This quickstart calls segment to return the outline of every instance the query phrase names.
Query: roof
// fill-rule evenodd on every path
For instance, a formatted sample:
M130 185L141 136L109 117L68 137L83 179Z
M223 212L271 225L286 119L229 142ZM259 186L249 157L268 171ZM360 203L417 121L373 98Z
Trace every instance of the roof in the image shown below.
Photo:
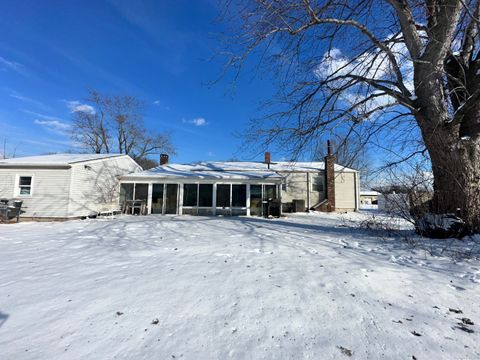
M7 167L11 166L22 167L22 166L29 167L59 167L68 166L72 164L115 157L125 156L121 154L53 154L51 155L46 155L23 157L13 158L0 160L0 167Z
M360 192L360 196L376 196L380 195L380 193L376 191L370 190L361 190Z
M221 168L210 163L203 163L199 164L170 164L164 165L148 170L136 173L124 175L124 178L177 178L210 179L214 180L229 179L282 179L282 177L275 172L267 169L262 170L242 168L244 169L237 168L235 169Z
M167 164L148 170L136 173L125 175L124 178L184 178L207 179L283 179L279 173L286 172L317 172L322 171L326 168L323 162L277 162L271 163L269 168L264 162L202 162L193 164ZM335 171L355 172L355 170L351 169L335 164Z
M211 169L216 169L217 171L236 170L245 171L268 170L279 172L318 172L325 169L325 162L272 162L268 168L268 165L262 162L248 162L236 161L234 162L201 162L195 165L196 168L201 168L203 167ZM355 172L355 170L347 168L341 165L335 164L335 171Z

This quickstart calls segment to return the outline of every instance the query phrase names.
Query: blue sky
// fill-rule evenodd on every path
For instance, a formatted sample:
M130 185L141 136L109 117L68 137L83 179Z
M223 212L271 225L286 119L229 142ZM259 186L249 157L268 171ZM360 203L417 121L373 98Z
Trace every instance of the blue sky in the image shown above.
M71 148L71 142L62 129L72 118L72 109L85 101L88 87L107 94L129 94L141 99L146 103L145 118L147 127L160 131L171 131L178 152L173 161L221 160L231 158L250 159L256 152L239 152L240 139L235 135L244 129L249 119L256 116L260 101L273 93L271 82L266 79L243 76L233 89L227 80L212 86L206 85L220 75L223 63L221 59L211 59L219 45L218 37L213 34L223 31L222 25L215 21L218 14L217 0L111 1L14 1L0 0L0 128L0 142L7 138L7 152L15 151L17 156L66 151Z

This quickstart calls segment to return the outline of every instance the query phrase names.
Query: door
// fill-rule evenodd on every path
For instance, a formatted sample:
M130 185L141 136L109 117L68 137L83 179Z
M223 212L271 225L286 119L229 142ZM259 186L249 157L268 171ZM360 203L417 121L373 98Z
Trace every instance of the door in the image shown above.
M177 214L178 194L178 184L166 184L165 208L165 214Z
M153 184L152 189L152 204L151 213L154 214L162 214L163 204L164 184Z
M262 185L251 185L250 188L250 215L253 216L262 216Z

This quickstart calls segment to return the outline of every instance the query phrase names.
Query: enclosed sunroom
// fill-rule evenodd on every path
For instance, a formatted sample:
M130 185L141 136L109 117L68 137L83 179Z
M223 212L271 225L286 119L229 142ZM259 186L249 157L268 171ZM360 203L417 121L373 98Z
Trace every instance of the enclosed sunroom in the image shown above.
M178 214L201 215L230 215L263 216L269 213L271 204L275 202L280 203L282 177L276 173L267 169L263 171L245 171L245 169L226 169L206 164L183 165L179 164L165 164L154 169L122 176L120 187L120 205L130 201L138 201L144 204L146 214Z

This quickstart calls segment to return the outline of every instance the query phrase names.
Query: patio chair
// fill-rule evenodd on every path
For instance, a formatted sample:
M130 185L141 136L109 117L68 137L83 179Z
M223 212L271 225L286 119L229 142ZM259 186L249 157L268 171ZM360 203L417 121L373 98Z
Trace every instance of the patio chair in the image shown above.
M3 221L8 221L15 218L17 219L17 222L19 222L19 216L20 216L22 212L21 208L22 208L23 201L19 200L17 200L11 199L13 200L9 200L6 204L3 200L0 204L0 219Z

